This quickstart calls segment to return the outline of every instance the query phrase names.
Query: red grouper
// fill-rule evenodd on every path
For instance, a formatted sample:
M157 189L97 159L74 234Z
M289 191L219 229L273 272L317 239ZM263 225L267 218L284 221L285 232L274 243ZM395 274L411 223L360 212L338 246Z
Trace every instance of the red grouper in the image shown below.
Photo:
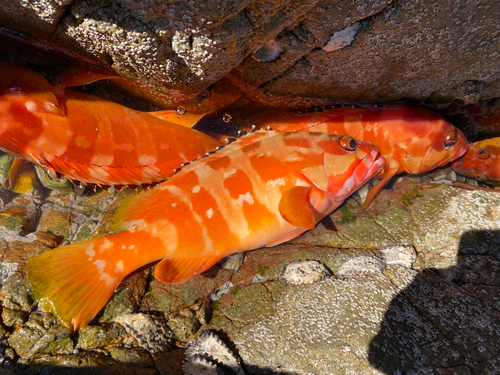
M0 148L6 152L39 165L56 175L63 175L74 181L79 181L89 185L108 186L141 185L163 181L184 163L214 150L222 144L218 141L189 127L192 123L186 124L182 116L177 122L175 111L140 112L99 97L66 89L60 85L52 85L41 75L31 70L0 61ZM194 123L199 117L188 116Z
M385 105L365 105L358 107L346 107L326 109L322 111L301 114L279 109L274 109L260 113L244 121L248 126L253 125L260 127L268 126L277 132L308 131L330 133L342 135L349 135L361 141L368 142L377 146L387 162L386 168L377 175L383 179L371 189L362 207L368 207L375 197L394 175L406 172L410 174L419 174L444 165L458 158L466 152L468 145L464 134L438 114L422 107L400 104L387 104Z
M167 181L127 199L116 211L113 229L117 234L94 240L64 246L44 253L28 260L28 275L36 297L45 309L51 311L68 327L75 330L86 325L106 303L125 276L143 265L161 259L155 270L155 277L165 283L181 283L209 268L227 255L267 246L273 246L289 240L314 227L316 223L334 210L352 193L379 172L385 163L376 146L356 141L352 137L327 134L303 132L281 134L259 130L244 137L211 155L191 164Z
M458 173L470 178L473 178L482 182L493 185L497 188L500 187L500 137L474 142L469 144L469 150L462 158L457 160L452 164L452 168Z

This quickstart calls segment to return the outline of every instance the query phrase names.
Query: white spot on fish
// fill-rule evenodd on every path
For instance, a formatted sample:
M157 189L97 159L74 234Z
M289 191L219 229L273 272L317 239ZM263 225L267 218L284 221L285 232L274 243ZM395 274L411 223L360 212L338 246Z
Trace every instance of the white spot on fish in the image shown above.
M121 246L122 249L126 249L126 246L124 245Z
M239 195L237 202L241 205L245 202L249 203L250 205L254 203L254 201L252 196L249 191L244 195Z
M90 162L90 164L92 164L98 166L104 166L111 165L114 159L114 156L112 155L97 154L93 156Z
M101 253L105 250L113 247L113 243L106 238L103 238L104 242L103 245L99 246L99 253Z
M31 112L36 111L37 107L36 103L32 101L27 101L25 104L27 110Z
M146 165L155 164L157 160L156 156L143 154L139 156L138 160L141 165Z
M130 250L131 250L135 249L135 245L131 245L127 248Z
M229 171L224 173L223 175L224 179L236 173L236 169L232 168L234 169L232 169Z
M176 207L176 203L172 203L172 205L171 203L172 207Z
M213 213L214 213L212 208L211 208L207 210L206 213L206 214L208 218L212 218L213 217Z
M270 180L266 183L274 187L279 186L284 186L285 184L286 183L284 178L282 177L281 177L274 180Z
M93 257L95 256L95 252L93 248L94 247L92 243L86 250L85 253L89 256L88 261L92 261Z
M109 274L105 273L102 273L100 277L100 280L104 280L108 286L110 286L116 283L117 278L112 278Z
M101 259L97 260L93 263L96 266L99 273L103 272L103 270L106 265L106 261L100 260Z
M189 161L188 160L183 153L180 153L179 155L183 160L185 162Z
M124 269L123 263L122 261L118 261L116 264L115 273L122 273Z
M201 189L202 188L198 185L194 187L193 186L192 191L194 193L198 193Z

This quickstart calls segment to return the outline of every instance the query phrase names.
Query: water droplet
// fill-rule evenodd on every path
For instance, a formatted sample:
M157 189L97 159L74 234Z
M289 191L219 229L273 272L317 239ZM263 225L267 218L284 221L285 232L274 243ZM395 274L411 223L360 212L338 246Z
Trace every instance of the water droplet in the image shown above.
M232 116L226 113L223 117L222 120L227 123L231 121L232 117Z
M186 108L182 106L178 106L176 110L176 111L178 115L178 116L182 116L186 114Z
M13 94L21 95L25 95L25 93L22 89L21 87L12 87L8 90Z

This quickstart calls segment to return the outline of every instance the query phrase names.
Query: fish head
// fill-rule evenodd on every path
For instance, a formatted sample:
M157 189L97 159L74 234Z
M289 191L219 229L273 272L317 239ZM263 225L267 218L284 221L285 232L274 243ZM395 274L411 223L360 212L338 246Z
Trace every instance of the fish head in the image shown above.
M462 132L438 114L422 108L412 106L412 110L416 113L405 113L406 121L404 129L399 129L395 138L394 146L402 168L398 173L406 172L410 174L417 174L425 172L444 165L455 160L464 154L468 148L468 143L466 138ZM413 117L413 121L408 119Z
M324 133L303 133L316 138L316 146L301 148L285 158L284 162L293 162L296 168L319 189L327 193L330 199L337 201L343 200L376 175L385 164L385 159L381 156L377 147L369 143L358 141L350 136L342 136Z
M471 178L493 185L500 186L500 137L498 137L471 143L470 142L468 152L461 158L452 163L452 167L456 172L465 176Z

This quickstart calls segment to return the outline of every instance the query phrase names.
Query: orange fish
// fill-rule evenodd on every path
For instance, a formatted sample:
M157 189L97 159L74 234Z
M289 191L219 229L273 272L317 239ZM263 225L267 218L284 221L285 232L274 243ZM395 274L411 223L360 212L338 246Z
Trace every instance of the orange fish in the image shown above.
M279 134L272 132L258 131L242 138L212 155L193 163L167 181L131 197L115 213L114 231L118 234L55 249L28 260L28 276L37 299L73 331L86 325L107 302L122 279L137 268L159 259L163 259L155 268L155 277L165 283L181 283L206 270L227 255L285 242L314 227L316 223L335 209L351 194L375 175L386 164L376 146L356 141L351 137L328 134L302 132Z
M89 77L66 79L66 84L51 85L43 76L33 71L0 61L0 115L2 120L0 124L0 149L41 166L56 175L63 175L74 181L80 181L87 185L112 186L149 184L163 181L184 163L194 159L221 146L220 142L202 133L185 126L197 121L197 115L186 120L179 118L178 124L171 122L179 117L175 111L144 112L136 111L100 97L65 89L66 85L93 81Z
M468 146L464 134L438 114L421 107L399 104L389 104L387 105L369 105L358 107L347 107L327 109L322 111L303 114L295 113L284 110L274 109L249 118L246 123L260 127L269 126L277 132L308 131L330 133L351 136L362 141L376 145L388 163L379 176L382 180L371 189L362 207L368 207L375 197L394 175L406 172L410 174L419 174L444 165L456 159L465 153Z
M491 185L500 186L500 137L470 143L468 152L461 158L452 163L452 168L457 172L467 177L472 178Z

